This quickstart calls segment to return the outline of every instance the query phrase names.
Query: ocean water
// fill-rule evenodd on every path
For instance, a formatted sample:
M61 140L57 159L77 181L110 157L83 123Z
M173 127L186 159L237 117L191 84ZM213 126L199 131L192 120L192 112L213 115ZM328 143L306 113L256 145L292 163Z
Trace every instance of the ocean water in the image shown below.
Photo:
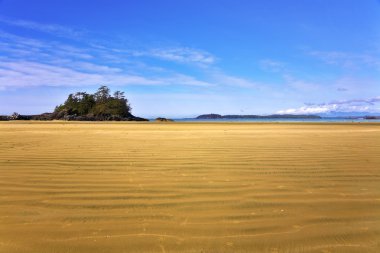
M338 123L359 122L379 122L380 124L380 119L371 120L365 119L358 119L336 118L332 118L310 119L290 119L286 118L280 119L282 118L270 119L197 119L185 118L183 119L173 119L174 121L179 122L269 122L311 122L311 123L315 122L315 123L319 122L323 123L324 122Z

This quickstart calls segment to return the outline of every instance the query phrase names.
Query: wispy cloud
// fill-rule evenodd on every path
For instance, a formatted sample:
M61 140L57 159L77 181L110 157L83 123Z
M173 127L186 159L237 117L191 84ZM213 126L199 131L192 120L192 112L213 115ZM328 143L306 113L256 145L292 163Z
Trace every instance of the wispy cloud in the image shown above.
M227 74L217 66L217 57L207 51L195 48L178 46L174 47L145 47L137 49L120 44L120 47L103 44L98 41L92 41L91 38L81 40L76 43L67 44L66 40L54 39L35 39L35 37L27 37L8 32L0 29L0 89L46 86L56 87L85 86L91 86L103 84L114 86L147 86L152 85L157 86L194 87L194 90L201 87L219 87L219 91L227 87L261 90L267 85L245 77ZM75 37L76 30L64 26L49 24L42 24L30 21L16 20L0 17L0 23L48 33L60 37L71 36ZM183 74L175 65L162 64L156 60L185 65L198 74L193 75ZM267 60L264 64L272 68L280 68L282 64Z
M311 91L315 91L319 89L319 85L316 83L311 82L295 78L294 76L288 74L284 74L283 77L283 78L288 86L296 90L309 92Z
M133 51L132 54L134 56L140 56L157 58L163 60L175 62L179 63L192 64L210 65L215 63L216 59L213 55L205 51L197 49L185 47L176 47L174 48L158 48L142 51Z
M284 72L286 68L286 64L284 62L276 61L278 60L268 59L264 59L259 62L260 67L264 70L274 72Z
M32 58L44 61L44 60L56 58L71 58L88 60L94 58L89 49L85 49L64 44L60 42L52 40L48 41L38 40L27 37L17 35L0 30L0 48L2 53L8 53L10 57L25 59L25 58L32 59Z
M220 71L213 71L215 72L211 73L211 77L214 81L220 85L225 86L233 86L243 88L253 88L257 89L262 87L264 85L263 84L244 78L226 74Z
M12 19L2 16L0 16L0 23L6 24L11 26L15 26L31 30L52 34L56 36L62 37L75 38L84 34L84 31L56 24L51 24L39 23L31 21L16 19Z
M345 92L353 95L354 94L361 94L365 93L366 95L364 96L367 96L368 92L376 92L374 93L380 92L380 88L379 83L376 77L361 76L355 76L351 74L350 74L346 76L342 76L331 82L330 84L332 88L339 92Z
M271 59L264 59L259 62L260 67L264 70L267 71L272 72L278 75L283 81L285 85L293 90L304 92L317 91L320 87L321 86L317 83L312 81L306 80L301 79L296 77L296 75L289 70L289 65L284 62L279 61Z
M319 59L328 64L335 65L345 68L354 69L362 68L363 66L368 67L372 67L376 69L376 70L380 70L380 59L379 55L367 53L353 53L337 51L312 51L308 54Z
M191 76L186 75L182 74L176 74L172 76L167 78L162 78L160 79L163 84L178 85L176 86L182 85L193 86L208 87L215 86L215 84L211 82L199 80Z
M155 85L162 83L158 80L149 79L139 76L117 74L95 73L88 73L74 69L33 62L21 61L3 61L0 62L0 86L4 88L10 87L15 88L35 86L84 86L104 84L117 85Z
M47 86L83 86L104 84L111 85L160 85L165 86L169 85L182 86L201 86L205 87L214 86L214 84L204 80L200 80L195 77L160 68L159 71L155 67L133 61L129 63L133 68L128 68L125 52L131 51L119 51L105 47L93 47L89 44L85 48L77 46L68 45L57 41L47 41L28 38L20 36L0 30L0 86L3 90L10 87ZM211 62L207 53L187 48L188 49L169 51L173 54L159 54L157 48L151 51L156 53L150 56L157 57L155 54L181 62L189 62L203 64ZM134 69L135 73L131 74L129 69ZM177 58L175 54L178 53Z
M3 61L0 65L0 88L5 89L11 87L44 86L83 86L104 84L113 85L145 85L209 87L234 87L250 89L259 89L266 86L254 80L227 74L216 65L218 58L205 50L185 46L167 47L143 47L138 49L120 44L120 47L103 44L98 41L84 40L74 44L65 44L60 39L46 41L18 35L0 30L0 57ZM0 23L48 33L60 37L70 36L75 37L77 30L54 24L42 24L30 21L12 19L0 17ZM154 66L155 62L146 59L153 59L186 65L199 73L195 76L179 73L178 68L170 66L160 67ZM262 64L280 68L280 64L269 60Z
M0 49L5 54L0 65L1 81L2 90L8 87L44 86L77 86L98 85L102 83L110 85L164 85L209 87L218 86L232 86L244 88L259 88L261 84L245 78L225 74L215 66L216 57L206 51L187 47L163 48L157 48L141 50L127 49L119 49L105 46L98 43L91 43L84 47L68 45L61 42L38 40L20 36L0 30ZM136 61L137 58L155 58L181 64L189 64L201 69L203 73L203 80L168 69L147 65L144 61L140 62ZM133 74L128 73L133 68Z
M329 103L324 103L318 104L308 103L301 107L297 108L292 108L278 111L277 113L282 114L314 114L336 112L368 112L379 111L380 113L380 108L377 108L375 104L380 103L380 97L376 97L367 99L357 99L337 101L333 101Z
M63 67L59 66L53 66L46 64L24 61L12 61L2 60L0 63L0 89L11 88L46 86L90 86L104 84L117 86L136 85L158 85L162 86L173 85L179 86L183 85L188 86L211 86L214 84L199 80L193 77L181 74L176 74L166 77L148 77L123 73L119 69L96 65L88 65L88 63L77 64L76 68ZM91 72L86 71L90 68Z

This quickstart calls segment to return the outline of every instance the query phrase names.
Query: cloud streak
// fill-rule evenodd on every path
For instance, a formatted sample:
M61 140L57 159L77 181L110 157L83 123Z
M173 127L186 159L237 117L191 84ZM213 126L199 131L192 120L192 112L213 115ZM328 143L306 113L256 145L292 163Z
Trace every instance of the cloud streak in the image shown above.
M282 62L270 59L263 59L265 60L261 60L259 63L260 66L263 70L273 72L284 72L286 69L286 64Z
M211 75L211 77L214 81L215 82L222 86L231 86L243 88L251 88L258 89L263 87L264 85L260 83L244 78L226 74L220 71L214 71Z
M187 64L210 65L216 63L216 58L211 54L205 51L197 49L185 47L177 47L173 48L158 48L142 51L134 51L130 53L136 57L149 57L178 63Z
M75 29L60 25L56 24L47 24L30 21L15 19L11 19L1 16L0 17L0 23L1 23L12 26L20 27L26 29L37 31L50 34L61 37L70 38L76 38L83 35L85 31L81 30Z
M173 71L161 68L157 71L152 71L157 69L135 61L127 62L125 52L120 52L104 47L93 47L89 45L85 48L63 44L63 42L39 40L23 37L0 30L0 89L45 86L84 86L104 84L111 85L137 85L186 86L207 87L214 86L215 84ZM167 49L163 51L156 49L152 50L153 54L149 54L150 57L160 57L175 61L202 64L210 63L214 60L208 53L190 48L178 49L172 50ZM133 64L134 74L129 73L125 68ZM32 22L22 24L33 29ZM12 22L12 24L21 24L18 22Z
M81 71L77 69L72 69L67 67L53 66L47 64L25 61L8 61L4 60L0 62L0 89L43 86L49 86L53 87L60 86L89 86L103 84L118 86L135 85L158 85L162 86L173 85L179 86L183 85L188 86L201 86L205 87L212 86L214 84L202 81L190 76L179 74L172 75L168 77L147 77L136 75L126 74L117 69L113 69L105 66L91 65L85 63L80 68L85 69L90 68L92 72Z
M5 88L35 87L38 86L81 86L98 85L103 83L113 85L157 85L163 83L158 80L149 79L139 76L107 73L103 71L103 73L88 73L65 67L53 66L46 64L24 61L1 61L0 66L0 87Z
M0 74L0 88L4 90L12 87L45 86L84 86L104 84L109 85L149 85L166 86L221 87L235 87L247 89L260 89L266 85L249 79L227 74L216 66L217 57L204 50L188 47L158 47L139 49L124 47L111 47L95 41L80 39L79 43L67 44L58 39L48 41L20 36L0 29ZM30 21L9 19L4 17L0 17L0 23L4 24L47 33L60 37L76 37L77 30L54 24L42 24ZM185 68L192 68L198 73L194 76L180 73L175 65L158 67L151 64L160 64L159 60L176 64L189 65ZM273 67L278 64L272 62L265 62Z
M12 87L45 86L83 86L104 84L111 85L163 85L204 87L223 86L233 86L243 88L260 88L261 84L244 78L225 74L215 66L216 57L206 51L187 47L163 48L157 48L141 50L108 48L102 45L89 43L86 47L74 46L51 40L47 41L34 39L20 36L0 30L0 55L1 62L0 64L1 82L0 86L2 90ZM140 58L152 58L182 64L192 65L203 71L203 80L168 69L154 67L135 60ZM6 21L14 25L21 25L34 30L37 23L30 22ZM54 29L52 25L49 31L60 31L60 29ZM131 68L134 73L129 75Z
M319 59L328 64L340 66L344 68L351 69L356 69L361 68L364 66L368 68L369 67L375 68L376 70L380 70L380 58L376 54L362 53L352 53L336 51L312 51L308 54Z

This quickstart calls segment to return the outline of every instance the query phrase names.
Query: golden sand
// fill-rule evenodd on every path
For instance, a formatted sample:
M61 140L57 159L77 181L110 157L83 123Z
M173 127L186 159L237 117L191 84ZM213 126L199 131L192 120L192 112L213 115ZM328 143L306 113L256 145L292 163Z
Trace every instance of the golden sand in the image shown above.
M380 124L324 124L178 123L120 123L0 122L0 253L35 253L160 252L336 252L380 252Z

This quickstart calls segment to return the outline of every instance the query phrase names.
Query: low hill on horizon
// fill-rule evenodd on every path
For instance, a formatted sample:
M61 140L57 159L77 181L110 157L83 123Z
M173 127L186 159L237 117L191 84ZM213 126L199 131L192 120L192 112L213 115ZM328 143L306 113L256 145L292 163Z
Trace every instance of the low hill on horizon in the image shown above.
M281 119L287 118L291 118L289 119L295 118L300 119L298 118L305 119L320 119L321 117L317 115L303 115L283 114L262 115L225 115L215 114L211 113L213 114L205 114L197 116L195 119L270 119L283 118Z

